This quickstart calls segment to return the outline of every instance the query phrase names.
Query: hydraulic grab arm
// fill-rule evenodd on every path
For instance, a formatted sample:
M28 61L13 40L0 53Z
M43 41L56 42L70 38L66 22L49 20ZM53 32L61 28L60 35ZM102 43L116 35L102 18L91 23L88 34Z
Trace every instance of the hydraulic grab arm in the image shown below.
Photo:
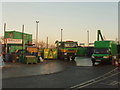
M98 38L101 37L102 42L104 40L100 30L98 30L97 35L97 41L101 40Z

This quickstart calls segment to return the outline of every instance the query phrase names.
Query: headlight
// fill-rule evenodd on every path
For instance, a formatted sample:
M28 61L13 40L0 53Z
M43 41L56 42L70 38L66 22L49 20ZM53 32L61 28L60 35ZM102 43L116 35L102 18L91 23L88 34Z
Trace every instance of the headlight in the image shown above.
M116 56L113 56L113 59L116 59Z
M78 50L75 51L78 52Z
M109 58L109 56L105 56L102 58Z
M62 52L67 52L67 50L65 49L61 49Z
M64 55L67 55L67 53L64 53Z
M95 58L93 55L92 58Z
M67 52L66 48L65 50L64 48L63 52Z

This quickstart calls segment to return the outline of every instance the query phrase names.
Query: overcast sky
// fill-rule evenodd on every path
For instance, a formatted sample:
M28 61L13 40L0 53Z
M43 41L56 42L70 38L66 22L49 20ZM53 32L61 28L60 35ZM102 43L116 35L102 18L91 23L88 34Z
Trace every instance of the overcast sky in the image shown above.
M2 3L2 16L3 14L2 21L3 23L7 23L7 30L23 31L21 30L23 23L25 26L25 32L28 33L33 34L33 38L35 38L36 32L36 20L39 20L39 40L42 41L46 41L47 35L49 39L49 43L53 43L57 40L60 40L60 29L63 29L63 40L73 40L77 41L81 43L87 43L87 30L89 30L90 35L90 42L92 43L97 39L96 34L97 34L97 30L101 30L106 39L110 39L115 40L117 37L118 39L118 3L116 2L25 2L9 2L11 3L5 2L7 3ZM4 33L0 33L0 36L4 35L2 34Z

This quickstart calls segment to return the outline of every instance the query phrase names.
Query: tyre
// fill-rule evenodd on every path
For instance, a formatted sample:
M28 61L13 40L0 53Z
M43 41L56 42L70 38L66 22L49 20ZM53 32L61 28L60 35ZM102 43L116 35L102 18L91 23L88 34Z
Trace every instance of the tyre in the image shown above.
M92 66L95 66L95 62L92 62Z
M92 66L95 66L95 62L92 58L91 62L92 60Z
M75 59L75 57L70 58L74 61Z
M67 61L70 61L70 57L67 57Z
M70 60L70 57L67 57L67 60Z

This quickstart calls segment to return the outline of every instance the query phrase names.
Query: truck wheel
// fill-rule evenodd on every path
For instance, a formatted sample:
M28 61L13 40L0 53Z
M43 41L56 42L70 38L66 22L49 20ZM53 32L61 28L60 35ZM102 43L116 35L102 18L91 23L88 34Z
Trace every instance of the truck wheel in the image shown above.
M92 66L95 66L95 61L92 61Z
M70 57L67 57L67 61L70 61Z
M64 60L64 57L62 56L58 56L59 61L60 60Z
M75 59L75 57L70 58L74 61Z

